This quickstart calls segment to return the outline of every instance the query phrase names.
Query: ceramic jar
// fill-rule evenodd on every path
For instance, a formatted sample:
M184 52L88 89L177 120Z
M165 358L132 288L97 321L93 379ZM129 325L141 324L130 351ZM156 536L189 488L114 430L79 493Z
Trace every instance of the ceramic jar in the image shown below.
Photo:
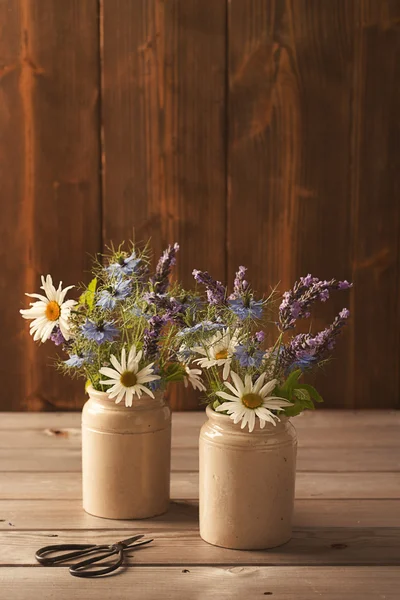
M285 416L275 425L267 423L264 429L259 428L259 420L253 432L240 429L240 423L235 425L229 416L217 413L209 406L206 410L208 419L200 431L200 496L200 535L207 542L214 545L234 549L268 549L285 543L291 538L294 498L297 442L295 428Z
M168 509L170 484L171 422L170 408L165 404L161 393L155 394L155 399L145 396L140 399L135 399L132 407L127 407L123 404L117 404L104 393L88 387L89 399L84 406L82 414L83 507L85 511L95 516L113 519L140 519L162 514Z

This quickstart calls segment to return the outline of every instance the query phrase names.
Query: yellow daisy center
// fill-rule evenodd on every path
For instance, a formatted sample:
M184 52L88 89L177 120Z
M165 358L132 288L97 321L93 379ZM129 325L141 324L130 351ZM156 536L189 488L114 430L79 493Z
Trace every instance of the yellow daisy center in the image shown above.
M60 314L60 308L59 304L55 301L51 301L47 304L45 314L46 318L50 321L55 321L59 318Z
M126 371L122 373L120 377L120 381L123 386L128 388L134 386L137 382L137 378L135 373L131 371Z
M224 359L224 360L228 358L228 351L227 349L223 349L215 354L215 359L218 360Z
M241 399L243 404L248 408L253 409L257 408L262 405L263 401L262 397L260 395L253 393L249 393L244 395Z

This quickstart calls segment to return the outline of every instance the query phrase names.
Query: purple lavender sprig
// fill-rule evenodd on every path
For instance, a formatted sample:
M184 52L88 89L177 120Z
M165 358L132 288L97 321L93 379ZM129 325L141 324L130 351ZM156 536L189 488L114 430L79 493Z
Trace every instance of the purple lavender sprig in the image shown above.
M166 321L169 321L181 326L185 326L184 314L187 307L184 304L174 297L171 297L166 294L159 294L152 292L144 294L144 298L150 305L154 305L157 310L164 311L164 317Z
M335 278L328 281L312 277L310 274L305 277L301 277L299 281L295 283L293 289L284 293L282 302L279 308L279 327L282 332L286 331L295 327L296 320L300 318L308 318L310 315L310 308L313 303L318 300L323 302L328 299L331 291L336 290L343 290L351 288L352 284L346 281L337 281Z
M158 345L160 338L162 329L165 324L165 317L161 317L156 315L149 319L148 326L145 330L143 336L143 352L146 359L152 360L156 358L158 351Z
M238 270L235 277L233 293L229 297L230 300L236 299L242 297L245 293L248 287L248 283L245 279L245 275L247 268L243 266L239 266Z
M335 346L337 337L348 320L350 313L348 309L344 308L334 320L332 324L328 327L314 336L310 334L300 334L292 338L290 342L281 348L279 356L279 362L285 373L297 368L304 370L317 364L327 358Z
M213 279L207 271L201 271L194 269L192 273L197 283L203 284L206 288L207 294L207 298L210 305L226 305L226 289L220 281Z
M51 341L53 341L56 346L59 346L66 343L66 341L59 327L57 325L56 327L53 331L50 337Z
M167 290L169 286L169 278L171 271L172 266L176 263L176 254L179 250L179 246L176 242L173 246L169 245L167 249L163 253L159 260L157 265L155 274L150 280L153 285L155 291L159 294L164 294Z

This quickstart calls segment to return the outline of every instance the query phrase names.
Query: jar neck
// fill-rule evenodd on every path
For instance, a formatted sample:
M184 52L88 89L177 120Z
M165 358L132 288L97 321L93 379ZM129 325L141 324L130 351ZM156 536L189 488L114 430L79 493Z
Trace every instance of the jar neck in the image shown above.
M256 424L254 430L250 433L247 426L241 430L241 422L235 424L229 416L216 412L210 405L206 407L206 413L209 420L213 427L222 431L240 434L246 434L250 436L266 436L279 434L286 430L289 426L289 418L283 415L278 418L281 419L274 424L267 422L264 428L260 428L260 420L256 417Z
M132 407L127 407L123 401L117 404L114 399L110 399L107 393L96 390L90 385L86 390L90 399L103 407L103 408L124 411L130 411L157 408L165 405L164 392L162 391L158 391L154 392L154 398L144 394L141 398L134 396Z

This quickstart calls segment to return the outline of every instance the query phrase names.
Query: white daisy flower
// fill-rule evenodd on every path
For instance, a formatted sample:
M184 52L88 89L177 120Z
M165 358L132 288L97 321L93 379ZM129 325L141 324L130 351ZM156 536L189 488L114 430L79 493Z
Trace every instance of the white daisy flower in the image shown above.
M115 369L104 367L99 370L99 373L108 377L110 379L99 381L103 385L108 385L112 386L107 392L110 399L115 398L115 402L118 403L125 397L125 405L128 407L132 406L133 398L135 394L140 398L143 392L154 398L153 392L143 384L158 380L160 376L154 374L153 368L154 362L139 371L139 363L142 357L142 351L136 352L136 347L134 344L129 351L128 360L126 360L126 352L124 347L122 350L120 363L114 355L110 355L110 360Z
M242 430L247 424L251 433L255 427L256 415L259 419L261 429L265 427L266 421L276 425L275 421L280 420L278 416L271 412L271 410L282 410L293 404L279 397L270 396L277 383L276 379L269 381L264 385L265 373L261 374L253 385L251 375L246 375L244 383L241 379L235 372L231 371L231 377L235 386L225 380L224 385L231 391L233 395L223 392L216 392L217 395L227 401L217 407L215 410L219 412L227 412L235 424L241 422Z
M219 331L211 338L207 348L197 347L193 349L199 354L203 354L205 358L196 359L201 368L210 368L214 366L223 366L223 376L224 380L228 378L233 355L239 342L238 338L235 334L231 335L230 330L226 328L221 331Z
M68 300L64 302L65 294L75 286L69 286L63 289L61 281L57 290L54 286L51 276L47 275L46 280L42 275L41 279L42 283L41 289L45 291L45 296L40 294L31 294L27 293L26 295L39 300L30 304L31 308L20 310L23 318L32 320L30 327L30 333L35 341L45 342L49 339L54 328L58 325L65 340L70 339L69 326L70 308L76 304L76 300Z
M200 391L206 391L206 387L200 377L203 372L199 369L192 369L187 365L185 365L186 376L184 376L184 386L187 388L190 382L194 390L198 389Z

